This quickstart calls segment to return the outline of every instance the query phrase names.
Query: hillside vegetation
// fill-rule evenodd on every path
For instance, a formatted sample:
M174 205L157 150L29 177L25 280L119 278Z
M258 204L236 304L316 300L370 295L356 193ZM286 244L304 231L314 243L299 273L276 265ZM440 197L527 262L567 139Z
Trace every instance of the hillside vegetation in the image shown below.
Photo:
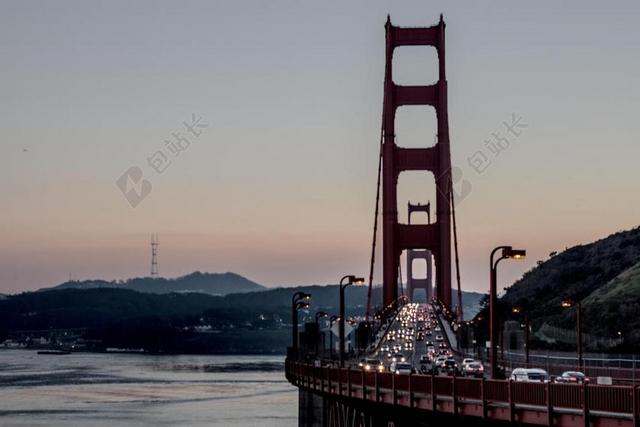
M638 264L640 260L640 227L631 230L619 232L590 244L576 246L550 258L528 272L519 280L511 286L500 300L500 308L504 316L508 316L512 306L523 306L527 308L534 330L545 323L568 329L575 328L575 311L563 309L561 305L562 300L569 299L582 302L584 306L584 321L585 333L607 337L615 337L618 331L622 331L627 344L637 346L640 342L638 333L632 331L640 326L638 315L640 308L640 296L638 280Z
M37 331L36 336L58 329L86 328L82 337L100 342L99 347L142 348L154 352L185 353L283 353L290 339L291 297L297 291L312 293L311 310L301 313L301 321L313 321L316 311L321 310L333 314L338 312L339 291L337 285L271 289L262 291L215 296L199 293L144 293L118 287L103 287L80 289L57 289L12 295L0 301L0 342L7 338L19 336L15 331ZM347 315L362 315L366 309L367 286L353 286L346 289ZM482 295L463 293L463 302L470 310L477 305ZM381 288L375 288L373 303L379 305L381 298Z
M585 318L596 318L596 322L589 322L590 332L599 335L610 335L614 332L620 331L627 339L633 342L640 342L640 262L638 262L582 301Z

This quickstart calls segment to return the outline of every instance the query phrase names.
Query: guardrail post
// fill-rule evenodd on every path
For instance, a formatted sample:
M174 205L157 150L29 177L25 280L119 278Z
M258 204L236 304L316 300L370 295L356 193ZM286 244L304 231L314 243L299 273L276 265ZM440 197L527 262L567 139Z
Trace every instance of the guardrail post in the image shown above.
M332 382L333 372L332 374L333 367L329 367L328 370L328 380L327 382L328 392L331 393L333 392L333 380Z
M638 427L638 386L634 384L631 389L631 398L632 400L631 407L633 410L633 427Z
M437 400L435 390L435 376L433 371L432 370L431 379L431 389L432 411L436 413L437 407Z
M584 382L582 388L583 386L583 419L584 425L585 427L589 427L590 424L589 419L590 418L589 411L589 396L588 383Z
M457 407L457 402L456 383L456 377L455 374L452 378L452 395L453 409L453 413L455 417L458 414Z
M515 405L513 399L513 382L509 378L508 383L508 395L509 415L509 419L511 423L515 423Z
M351 372L351 368L350 365L347 369L347 377L348 375L347 382L347 393L348 397L351 397L352 391ZM341 393L340 393L341 395L343 394ZM342 391L342 386L341 389Z
M545 384L545 398L547 413L547 422L549 426L553 426L554 417L553 414L553 406L552 402L551 391L552 386L549 382Z
M408 384L409 402L409 406L412 410L414 406L414 401L412 387L412 373L410 373L408 379Z
M395 373L392 377L392 399L393 405L396 405L397 403L397 394L395 382L396 378L396 377Z
M481 392L482 412L482 416L483 420L486 420L487 416L487 400L485 396L485 384L486 386L484 375L481 379Z

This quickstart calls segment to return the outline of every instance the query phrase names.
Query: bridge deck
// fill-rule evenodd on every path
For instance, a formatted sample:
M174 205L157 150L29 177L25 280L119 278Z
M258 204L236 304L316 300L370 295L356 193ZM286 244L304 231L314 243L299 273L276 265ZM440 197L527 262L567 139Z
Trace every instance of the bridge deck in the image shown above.
M297 387L336 398L355 399L368 403L409 408L420 411L475 417L488 420L516 422L525 424L570 427L607 426L640 427L640 389L636 386L614 386L537 383L521 383L509 381L423 375L397 375L390 373L367 372L348 368L318 367L304 363L286 361L286 374L289 381Z

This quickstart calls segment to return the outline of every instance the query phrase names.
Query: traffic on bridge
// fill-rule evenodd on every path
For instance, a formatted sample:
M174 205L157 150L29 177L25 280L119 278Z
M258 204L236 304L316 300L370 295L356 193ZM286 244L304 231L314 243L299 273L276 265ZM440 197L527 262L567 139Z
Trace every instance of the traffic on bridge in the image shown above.
M357 366L367 370L375 370L379 372L391 372L397 374L419 373L451 376L460 375L480 378L484 376L484 367L481 361L462 357L453 351L447 333L434 305L428 304L410 303L401 307L398 313L390 322L389 326L380 331L378 340L373 345L374 350L367 354L359 362Z
M570 427L609 426L640 427L640 392L635 383L614 384L611 377L590 378L584 370L580 301L562 300L562 307L577 309L577 369L554 370L554 376L529 358L528 327L525 307L512 307L513 313L525 317L526 355L520 367L499 358L499 320L497 281L498 267L503 260L523 260L528 252L506 244L489 251L488 339L481 360L469 355L460 344L460 326L464 324L456 217L450 149L445 62L445 25L442 15L437 25L424 28L395 27L387 17L385 51L386 55L382 123L380 137L378 174L366 311L362 317L349 321L355 328L350 334L346 332L345 288L365 284L365 278L346 274L339 282L340 312L329 317L329 354L324 353L317 313L315 323L305 325L303 334L298 334L298 311L311 307L312 295L297 292L292 299L292 343L286 362L286 378L299 389L300 426L370 426L433 425L434 421L457 422L461 417L480 424L507 423ZM394 49L404 46L431 46L438 53L438 79L433 85L405 86L394 83L392 69ZM396 110L405 105L431 106L436 112L437 130L434 147L404 148L396 144L395 126ZM399 222L397 193L398 177L404 171L431 171L435 179L435 221L431 217L431 201L408 205L408 223ZM371 312L379 212L382 220L382 309ZM426 260L427 278L413 278L412 263L414 259ZM407 260L406 296L402 290L401 256ZM413 301L415 289L425 289L427 304ZM427 223L412 222L413 212L427 213ZM453 302L453 276L457 283L457 307Z

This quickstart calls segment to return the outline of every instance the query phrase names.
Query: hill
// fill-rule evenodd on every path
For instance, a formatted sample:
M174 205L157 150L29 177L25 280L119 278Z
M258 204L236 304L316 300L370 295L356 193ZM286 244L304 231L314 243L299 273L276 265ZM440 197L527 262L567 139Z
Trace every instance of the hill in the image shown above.
M503 317L509 317L511 306L523 306L528 310L534 331L544 323L566 329L573 329L575 325L575 311L561 308L562 300L569 299L583 302L585 310L584 323L585 333L608 337L614 337L623 326L628 331L632 329L629 325L637 323L638 304L637 265L640 260L640 226L633 229L616 233L592 243L573 247L551 257L523 275L522 278L509 287L499 302L499 308ZM631 334L625 338L629 344L636 345L640 344L640 337Z
M640 260L640 227L634 229L616 233L590 244L574 246L549 259L528 272L511 287L507 291L502 299L508 305L521 305L529 307L532 318L562 312L561 301L565 299L582 300L632 266Z
M271 289L262 291L215 296L196 293L144 293L109 285L95 287L56 289L12 295L0 301L0 343L7 337L26 336L15 331L37 331L30 334L38 339L42 334L49 335L60 329L84 329L83 338L100 342L100 347L141 348L156 352L189 353L276 353L285 351L290 336L291 297L297 290L312 294L310 311L301 313L301 321L312 321L319 310L334 314L338 312L339 289L337 285ZM367 287L348 287L346 293L347 315L362 315L365 310ZM468 300L466 292L463 296L466 305L473 306L479 294L471 294ZM381 288L374 288L374 307L381 299Z
M173 279L161 278L135 278L122 282L100 280L70 281L51 288L40 289L40 291L50 290L111 288L126 289L140 292L161 294L172 293L197 292L212 295L224 295L232 293L237 293L257 291L266 289L262 286L235 273L209 273L196 272Z
M589 322L590 332L597 335L609 336L620 331L626 339L632 342L640 342L640 318L637 313L640 306L640 262L634 265L594 292L582 301L582 307L586 319L597 318L598 322Z

